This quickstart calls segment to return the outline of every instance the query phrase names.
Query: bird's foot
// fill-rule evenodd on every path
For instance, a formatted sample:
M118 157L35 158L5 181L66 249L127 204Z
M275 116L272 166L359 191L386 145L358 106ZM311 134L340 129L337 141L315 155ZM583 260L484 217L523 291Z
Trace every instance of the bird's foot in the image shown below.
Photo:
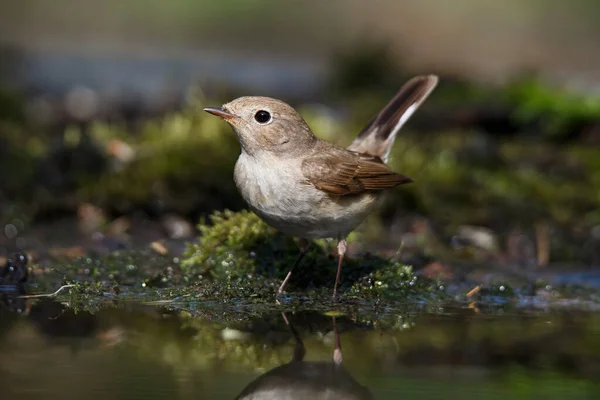
M338 290L334 290L332 297L332 299L333 303L337 303L341 299L341 295L336 291Z
M279 291L275 294L274 298L276 303L280 305L287 300L291 299L290 298L289 296L284 295L283 291Z

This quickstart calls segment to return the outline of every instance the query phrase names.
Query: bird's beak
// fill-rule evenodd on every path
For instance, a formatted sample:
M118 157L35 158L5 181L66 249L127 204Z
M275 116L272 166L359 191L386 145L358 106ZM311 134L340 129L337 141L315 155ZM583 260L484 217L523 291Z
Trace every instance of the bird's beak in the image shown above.
M227 121L236 118L236 115L230 113L223 108L221 107L208 107L203 109L204 111L216 116L217 116Z

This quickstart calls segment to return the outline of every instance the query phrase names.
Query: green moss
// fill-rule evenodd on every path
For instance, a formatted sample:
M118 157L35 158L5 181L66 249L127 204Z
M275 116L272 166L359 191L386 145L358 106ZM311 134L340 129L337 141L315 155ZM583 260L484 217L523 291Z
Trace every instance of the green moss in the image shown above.
M232 172L240 148L234 134L226 124L216 124L217 119L199 118L197 110L186 110L166 117L159 121L148 121L142 127L138 137L127 136L124 128L117 125L96 124L93 128L93 135L96 141L110 147L111 140L122 141L135 152L135 158L130 162L115 161L115 167L109 172L82 182L78 191L79 201L92 201L108 207L124 208L145 207L153 203L184 213L194 209L239 208L243 205L233 183Z
M219 282L228 282L227 288L242 286L258 281L260 287L268 286L274 291L297 257L298 249L294 239L277 232L249 211L231 212L215 212L210 219L210 225L202 221L198 227L201 233L199 243L189 244L184 256L181 267L183 272L189 276L209 276ZM342 290L352 287L350 293L354 296L401 296L423 290L424 286L414 285L416 279L410 268L391 261L370 255L366 255L358 259L345 258L342 270ZM331 288L334 282L337 260L328 249L327 243L323 241L314 243L305 257L295 270L289 283L288 290L314 290L325 286ZM375 290L372 281L383 282L384 284L377 283Z
M526 75L510 83L503 91L507 101L515 107L514 117L518 120L528 123L539 120L545 133L554 137L567 135L570 128L575 124L585 121L598 121L600 117L600 100L596 97L574 93L561 89L551 87L545 84L535 75Z
M210 217L210 225L203 221L197 226L201 234L199 244L190 244L184 255L182 266L183 271L189 275L204 275L209 274L215 278L233 280L247 277L261 271L273 271L282 261L293 262L293 258L289 258L285 253L292 253L296 248L291 240L278 234L254 214L249 211L241 211L237 213L227 210L223 212L215 212ZM257 254L268 248L272 254L266 259L260 259L266 254Z
M394 296L394 297L423 294L427 292L430 287L431 283L427 282L424 287L418 278L413 272L411 267L398 263L393 263L373 272L362 278L352 286L350 293L359 296L371 296L375 297L382 296Z
M169 282L175 280L174 271L177 267L173 260L165 256L159 255L150 250L128 250L126 251L115 251L101 257L95 257L83 256L68 262L58 262L45 272L52 277L58 277L66 282L108 282L130 286L138 286L145 282L151 281L155 277L164 275L168 278L162 285L157 282L154 286L164 286Z

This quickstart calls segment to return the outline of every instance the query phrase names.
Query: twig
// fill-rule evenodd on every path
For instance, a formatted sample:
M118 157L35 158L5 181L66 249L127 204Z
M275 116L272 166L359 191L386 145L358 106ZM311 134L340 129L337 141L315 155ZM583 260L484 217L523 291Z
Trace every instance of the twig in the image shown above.
M26 295L20 296L18 297L23 298L34 298L49 297L53 297L55 296L64 289L67 288L73 287L76 285L74 284L68 284L62 286L54 292L49 294Z
M140 304L147 305L157 305L174 303L176 301L174 300L154 300L152 301L146 301L140 302Z
M543 222L538 222L535 226L536 241L537 255L537 267L543 267L547 266L549 261L550 255L550 237L548 225Z
M473 297L476 294L481 290L481 285L478 285L475 287L466 294L466 297L469 298Z

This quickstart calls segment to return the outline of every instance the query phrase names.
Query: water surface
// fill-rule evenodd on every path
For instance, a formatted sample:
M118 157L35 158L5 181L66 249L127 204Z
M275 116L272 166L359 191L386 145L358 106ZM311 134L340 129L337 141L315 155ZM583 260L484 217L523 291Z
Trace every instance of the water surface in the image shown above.
M34 300L21 304L20 313L3 306L0 317L0 387L3 399L233 399L244 391L250 398L431 399L459 398L464 399L600 399L600 316L580 312L540 312L504 309L487 312L466 308L422 308L412 305L402 308L377 311L356 307L337 312L295 311L275 305L269 310L257 310L231 305L169 304L167 308L130 302L109 302L93 312L73 309L53 300ZM342 357L336 352L336 329ZM250 397L259 393L268 397Z

